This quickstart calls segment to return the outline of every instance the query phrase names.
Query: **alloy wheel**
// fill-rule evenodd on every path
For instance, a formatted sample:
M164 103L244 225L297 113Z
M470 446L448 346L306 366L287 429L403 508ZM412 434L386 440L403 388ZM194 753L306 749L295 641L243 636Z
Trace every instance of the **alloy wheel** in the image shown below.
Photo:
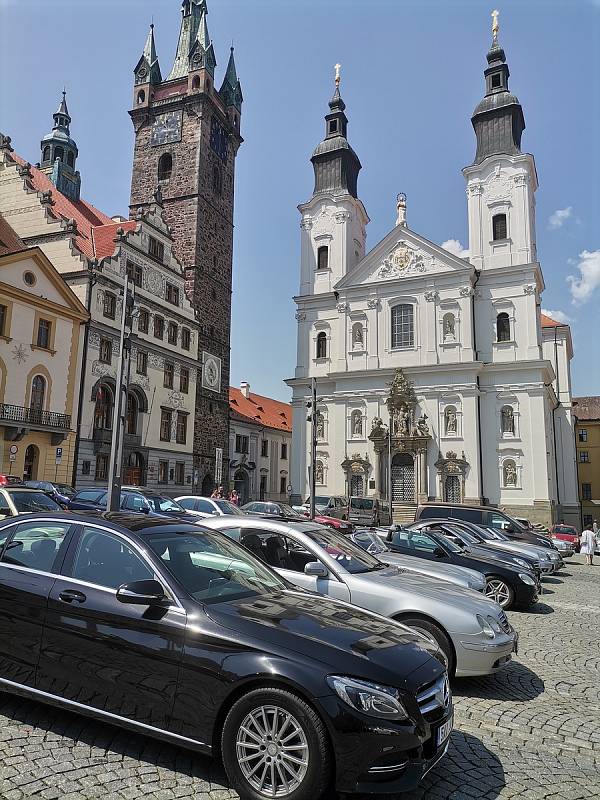
M485 595L497 603L504 608L510 603L511 597L511 591L507 584L499 579L491 579L486 583Z
M253 709L243 720L238 730L236 740L236 752L240 769L247 783L264 797L281 798L288 796L301 785L307 773L309 762L309 745L304 731L298 720L288 711L276 705L262 705Z

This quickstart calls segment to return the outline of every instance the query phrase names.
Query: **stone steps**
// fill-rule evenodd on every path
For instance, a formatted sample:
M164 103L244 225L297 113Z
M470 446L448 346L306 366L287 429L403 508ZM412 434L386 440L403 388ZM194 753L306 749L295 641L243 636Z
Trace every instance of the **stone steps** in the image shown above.
M408 524L414 522L417 505L415 504L393 504L393 522L396 524Z

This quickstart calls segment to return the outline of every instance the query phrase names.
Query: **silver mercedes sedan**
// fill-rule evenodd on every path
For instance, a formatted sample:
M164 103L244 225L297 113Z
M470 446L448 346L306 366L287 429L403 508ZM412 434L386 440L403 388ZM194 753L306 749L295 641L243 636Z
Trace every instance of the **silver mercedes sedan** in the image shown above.
M472 676L492 673L502 668L516 651L518 636L501 608L494 602L474 591L423 575L414 574L396 566L387 565L336 531L311 521L250 517L212 517L202 522L206 527L220 531L238 541L292 583L313 592L337 598L403 623L434 640L446 655L449 673L459 676Z

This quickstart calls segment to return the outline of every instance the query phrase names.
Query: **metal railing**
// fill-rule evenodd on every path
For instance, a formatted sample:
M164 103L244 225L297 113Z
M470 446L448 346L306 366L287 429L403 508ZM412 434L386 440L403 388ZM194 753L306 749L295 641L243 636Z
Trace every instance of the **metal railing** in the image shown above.
M70 429L71 421L71 416L54 412L27 407L21 407L9 404L0 403L0 422L28 425L32 425L51 428Z

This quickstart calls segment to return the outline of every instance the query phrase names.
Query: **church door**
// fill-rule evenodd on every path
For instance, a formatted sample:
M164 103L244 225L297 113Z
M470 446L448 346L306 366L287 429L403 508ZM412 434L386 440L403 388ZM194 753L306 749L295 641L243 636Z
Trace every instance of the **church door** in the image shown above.
M392 486L392 501L395 503L415 503L415 486L414 463L412 456L406 453L399 453L394 456L392 460L391 472Z
M459 476L454 475L450 475L446 477L444 485L444 499L446 502L457 503L461 503L461 488Z
M354 475L351 477L350 488L351 496L356 497L362 497L364 494L364 483L362 475Z

